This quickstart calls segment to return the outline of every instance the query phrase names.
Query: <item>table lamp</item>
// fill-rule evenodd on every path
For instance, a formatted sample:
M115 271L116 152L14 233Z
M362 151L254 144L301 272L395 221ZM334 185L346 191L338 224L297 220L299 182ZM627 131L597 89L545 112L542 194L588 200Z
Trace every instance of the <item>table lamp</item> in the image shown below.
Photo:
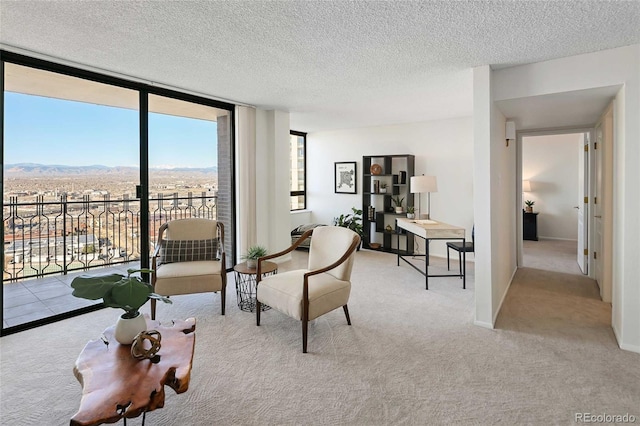
M430 192L437 192L437 180L435 176L428 176L422 175L420 176L415 176L411 177L410 182L410 193L418 193L419 199L419 207L418 211L421 212L420 194L424 192L428 193L428 204L427 219L430 219ZM421 218L421 214L417 214L417 218Z

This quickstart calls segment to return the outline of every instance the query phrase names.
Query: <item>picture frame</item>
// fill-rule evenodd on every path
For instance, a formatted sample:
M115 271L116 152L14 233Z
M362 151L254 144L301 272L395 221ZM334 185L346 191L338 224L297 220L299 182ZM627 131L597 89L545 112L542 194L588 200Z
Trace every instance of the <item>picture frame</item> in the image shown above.
M350 194L357 194L357 162L334 162L334 185L335 193Z

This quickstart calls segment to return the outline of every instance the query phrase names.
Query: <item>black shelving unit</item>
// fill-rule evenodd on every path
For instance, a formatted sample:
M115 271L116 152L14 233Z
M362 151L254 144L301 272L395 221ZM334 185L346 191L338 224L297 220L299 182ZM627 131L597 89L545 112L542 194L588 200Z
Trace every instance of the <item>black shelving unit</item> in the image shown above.
M372 249L370 243L374 242L382 244L378 250L396 253L400 247L395 247L397 234L406 235L404 231L397 228L395 224L395 217L406 217L406 206L414 206L414 195L410 191L410 177L414 176L415 168L415 155L405 155L383 155L363 156L362 180L363 184L362 200L363 218L363 229L364 233L363 244L364 248ZM413 253L413 238L400 237L400 244L405 246L401 253ZM399 196L404 199L403 205L404 213L396 213L392 201L394 196ZM370 167L375 164L381 166L381 172L373 175ZM381 184L386 183L386 192L382 192ZM386 227L391 226L391 231Z

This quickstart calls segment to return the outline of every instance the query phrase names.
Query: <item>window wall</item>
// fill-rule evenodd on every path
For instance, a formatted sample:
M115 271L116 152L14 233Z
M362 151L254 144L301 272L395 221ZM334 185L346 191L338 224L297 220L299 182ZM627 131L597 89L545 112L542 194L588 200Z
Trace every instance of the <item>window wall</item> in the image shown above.
M291 163L290 182L290 189L291 211L306 209L306 133L294 131L290 131L290 159Z
M121 272L129 268L148 267L158 228L163 222L182 217L208 217L222 221L225 226L225 248L232 257L234 252L233 196L232 105L110 77L2 51L0 55L2 97L0 102L2 155L1 179L3 186L2 208L3 214L2 250L3 282L0 297L3 302L2 335L103 307L99 304L71 296L70 283L75 273Z

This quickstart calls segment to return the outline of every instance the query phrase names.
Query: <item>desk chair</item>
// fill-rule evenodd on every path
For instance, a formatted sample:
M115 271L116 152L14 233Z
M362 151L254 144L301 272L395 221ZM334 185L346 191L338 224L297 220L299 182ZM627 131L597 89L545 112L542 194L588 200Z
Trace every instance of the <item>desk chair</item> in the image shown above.
M447 267L450 271L450 248L458 252L460 277L462 277L462 252L471 252L475 253L475 240L474 242L475 225L472 229L472 242L465 242L464 247L461 242L447 242Z

